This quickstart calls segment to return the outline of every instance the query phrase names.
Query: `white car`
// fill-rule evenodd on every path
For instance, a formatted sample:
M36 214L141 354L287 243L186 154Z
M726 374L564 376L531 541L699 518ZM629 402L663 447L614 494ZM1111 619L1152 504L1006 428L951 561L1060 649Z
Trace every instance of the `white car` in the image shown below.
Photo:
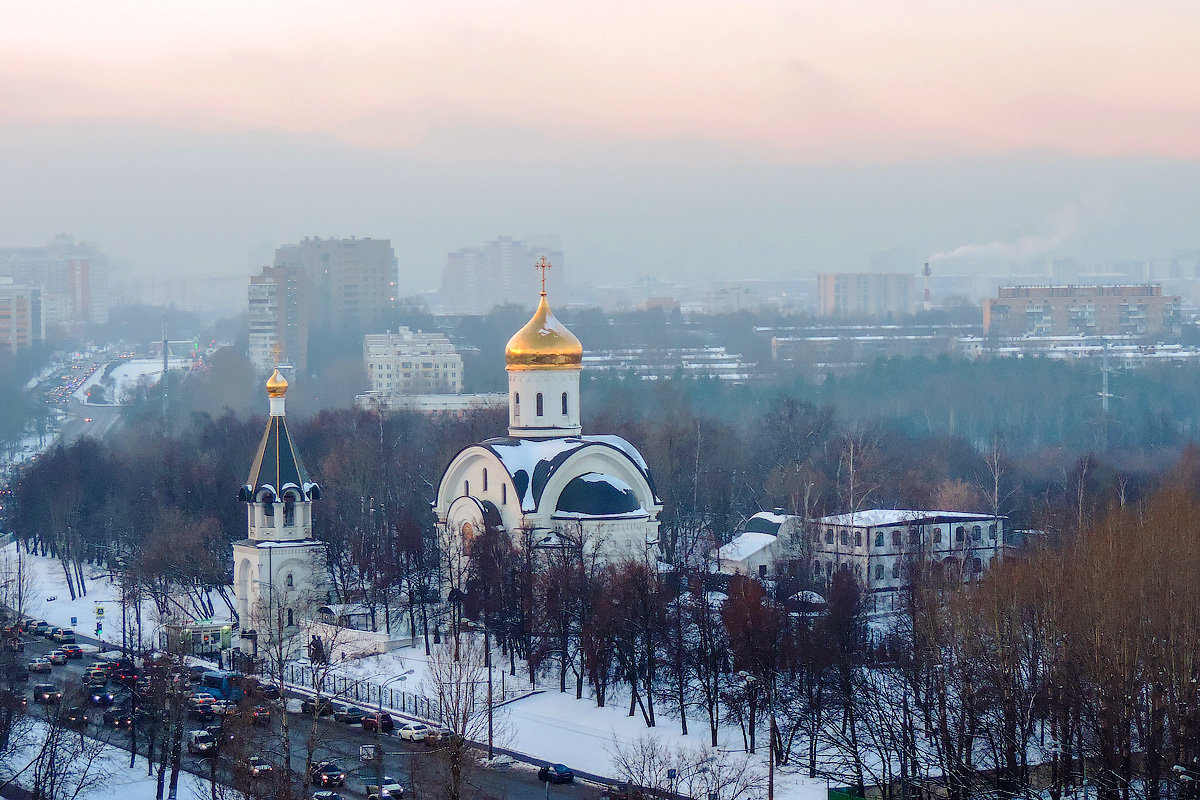
M371 784L366 786L368 796L368 800L385 800L402 798L404 794L404 787L394 778L386 775L382 777L382 784L378 786Z
M236 704L227 700L215 700L208 706L214 714L223 715L236 710Z
M431 729L427 724L413 722L402 725L397 729L397 733L401 739L411 741L423 741L430 735Z

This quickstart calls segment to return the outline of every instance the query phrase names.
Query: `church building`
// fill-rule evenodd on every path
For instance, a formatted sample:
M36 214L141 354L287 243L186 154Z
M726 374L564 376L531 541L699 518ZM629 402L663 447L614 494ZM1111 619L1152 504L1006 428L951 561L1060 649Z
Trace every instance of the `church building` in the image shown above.
M238 499L246 504L248 537L233 544L234 586L241 634L279 635L299 625L302 617L313 615L316 604L327 602L328 582L324 544L312 537L312 501L320 498L320 487L311 481L288 432L284 410L284 400L288 384L277 368L266 383L271 413L245 485L239 490Z
M609 560L656 558L661 505L645 460L629 442L615 435L583 435L580 419L580 382L583 349L581 343L551 312L545 289L545 270L550 266L542 259L542 292L534 317L509 340L505 353L509 388L509 422L507 435L468 446L453 457L440 482L434 506L442 541L465 555L475 537L488 529L506 530L517 547L578 547Z

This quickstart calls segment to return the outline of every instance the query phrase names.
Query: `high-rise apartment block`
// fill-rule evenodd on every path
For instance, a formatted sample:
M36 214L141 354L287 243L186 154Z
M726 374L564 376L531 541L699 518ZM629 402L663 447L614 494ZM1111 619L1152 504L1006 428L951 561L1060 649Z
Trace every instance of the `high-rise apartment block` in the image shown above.
M304 269L313 300L310 306L314 327L335 332L350 330L362 331L372 325L382 323L396 304L397 261L389 239L325 239L310 237L297 244L286 245L276 249L274 266Z
M908 315L916 310L917 296L914 276L907 274L885 273L827 273L818 275L818 294L820 315L830 317L896 317Z
M0 278L0 347L14 353L41 344L45 339L45 318L43 312L41 287L18 284L14 283L11 277Z
M1180 297L1163 295L1161 284L1138 285L1058 286L1001 286L996 297L984 301L984 336L1017 337L1027 335L1067 335L1071 334L1149 336L1178 333L1180 321Z
M373 327L381 330L395 305L397 262L389 239L323 239L314 237L276 249L273 266L263 267L260 275L252 276L248 290L249 358L259 371L266 372L277 363L291 364L300 375L306 373L309 337L351 332L360 333Z
M70 235L55 236L45 247L13 248L0 248L0 276L12 277L14 285L41 287L41 312L47 325L77 326L88 323L106 323L109 317L108 272L107 259L94 242L75 242Z
M387 397L404 395L457 394L463 390L463 361L446 335L439 333L425 333L402 327L394 333L368 335L364 337L364 358L371 391Z
M306 368L311 299L307 271L298 267L263 267L261 274L251 278L248 293L249 356L257 371L264 372L281 363L290 364L302 374Z
M546 277L546 290L556 297L564 297L563 254L560 249L535 245L504 236L478 247L469 247L449 254L442 278L441 305L444 312L455 314L483 314L500 304L526 302L539 283L540 277L534 266L544 256L553 266Z

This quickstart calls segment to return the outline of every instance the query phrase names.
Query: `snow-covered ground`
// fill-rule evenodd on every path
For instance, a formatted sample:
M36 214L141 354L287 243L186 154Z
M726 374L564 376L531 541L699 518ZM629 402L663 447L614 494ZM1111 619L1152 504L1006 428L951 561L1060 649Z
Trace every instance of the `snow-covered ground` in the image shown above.
M689 719L689 736L680 736L679 720L661 713L668 710L661 708L656 728L647 728L640 714L628 717L628 694L616 688L610 689L607 707L598 709L589 694L576 701L572 683L565 695L558 692L556 681L538 682L538 692L507 703L496 712L499 746L532 757L566 764L581 771L609 777L615 774L611 749L616 741L631 742L643 737L654 737L670 747L701 748L708 743L707 725L699 716ZM94 634L96 606L105 607L105 640L115 642L119 636L119 606L115 601L117 587L106 577L93 570L86 597L70 600L61 566L55 559L27 556L34 576L35 592L43 599L30 608L30 613L56 626L70 626L87 636ZM414 647L402 648L389 653L350 660L336 669L338 675L379 684L410 671L405 680L389 683L389 689L436 697L427 677L428 661L421 643ZM826 783L787 773L778 775L777 796L793 800L817 800L825 795ZM497 695L515 696L531 689L520 661L514 677L507 672L507 660L497 651L494 655L493 687ZM721 749L740 752L743 743L737 728L724 727L718 737ZM15 544L0 552L0 557L14 557ZM148 606L143 620L154 621L152 610Z
M120 362L111 372L111 382L104 380L107 368L103 367L96 369L79 387L74 393L74 397L84 403L88 403L88 393L92 387L103 381L108 401L105 405L118 405L124 402L137 386L144 382L155 384L162 378L162 359L132 359ZM187 369L194 363L192 358L173 358L169 360L170 370Z
M57 559L23 555L29 566L33 593L38 599L28 605L26 613L57 627L72 627L85 636L94 637L97 619L103 620L102 641L119 643L121 615L118 586L101 568L85 567L87 595L71 599L61 563ZM144 601L142 617L144 633L149 641L158 642L158 616L151 601ZM217 614L215 621L224 622L230 619L228 609L220 599L213 597ZM0 550L0 558L12 564L16 557L17 544L9 544ZM96 609L103 609L103 616L97 617Z

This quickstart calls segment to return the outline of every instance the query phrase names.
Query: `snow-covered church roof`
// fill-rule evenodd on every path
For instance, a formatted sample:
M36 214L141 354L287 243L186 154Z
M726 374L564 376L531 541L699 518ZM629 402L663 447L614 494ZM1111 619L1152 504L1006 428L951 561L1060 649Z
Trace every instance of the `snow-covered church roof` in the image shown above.
M610 448L628 460L645 479L657 501L657 494L648 468L640 453L628 442L619 436L609 435L591 435L538 439L503 437L493 438L480 443L498 458L511 476L523 512L537 511L543 491L557 470L574 454L584 448L598 446ZM624 488L631 488L622 482Z
M563 489L558 497L554 518L616 518L645 517L649 514L642 506L633 488L620 479L613 476L590 472L575 477Z

